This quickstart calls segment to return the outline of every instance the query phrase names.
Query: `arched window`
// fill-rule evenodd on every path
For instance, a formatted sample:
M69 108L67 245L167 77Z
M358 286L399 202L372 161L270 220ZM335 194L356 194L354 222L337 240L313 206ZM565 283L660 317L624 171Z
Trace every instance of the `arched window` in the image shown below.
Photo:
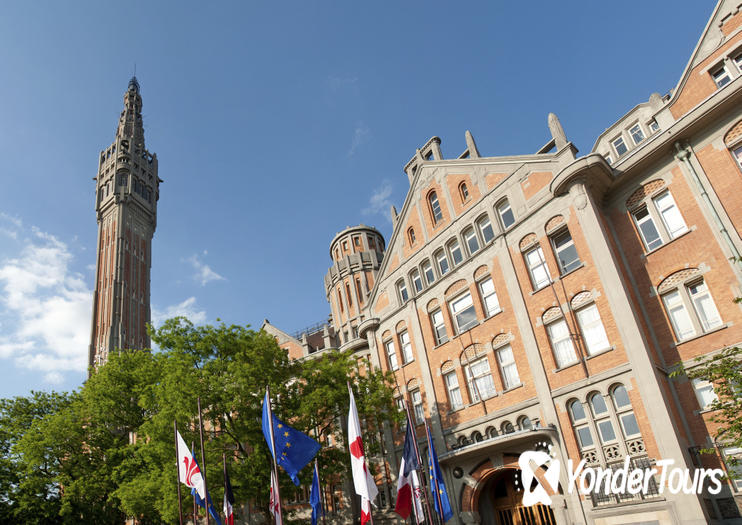
M409 298L409 294L404 279L400 279L396 285L398 293L399 298L401 303L405 303Z
M507 199L503 199L496 205L496 209L503 229L507 229L515 223L514 215L508 200Z
M712 331L722 326L723 322L707 285L703 279L700 270L696 268L688 268L669 275L658 287L657 290L662 299L676 337L680 341L705 333Z
M494 239L494 232L489 218L485 215L477 220L477 226L479 230L485 245Z
M515 429L512 423L508 421L505 421L502 425L501 427L502 433L507 434L515 432Z
M415 244L416 238L414 228L410 227L407 232L408 236L408 240L410 245L411 246Z
M443 218L441 209L436 192L432 191L428 196L428 200L434 224L439 223Z
M532 422L529 417L525 416L524 416L519 419L519 425L522 431L523 430L530 430L534 427L533 426Z
M471 440L476 443L476 442L480 442L483 441L483 437L481 433L478 431L474 431L471 436Z
M463 233L463 235L469 254L473 255L480 249L479 240L476 232L473 227L468 227Z
M466 202L469 198L470 196L468 188L465 182L461 182L459 186L459 191L461 199L462 202Z
M603 444L614 442L617 438L609 413L608 407L602 394L598 393L594 393L589 398L591 410L600 439Z
M594 447L594 442L585 411L581 402L577 400L574 400L568 403L568 408L573 427L578 440L578 445L581 450L589 449Z
M611 396L613 403L621 428L624 438L629 438L639 436L640 432L636 418L634 414L627 390L623 385L616 385L611 391Z

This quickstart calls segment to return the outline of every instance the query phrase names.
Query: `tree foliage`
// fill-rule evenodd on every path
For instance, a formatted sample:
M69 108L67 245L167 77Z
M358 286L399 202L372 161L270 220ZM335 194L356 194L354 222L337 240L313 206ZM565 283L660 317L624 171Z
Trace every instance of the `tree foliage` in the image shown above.
M349 352L327 351L317 358L293 362L270 335L237 325L195 326L184 318L175 318L150 333L158 351L124 351L112 353L107 364L99 368L78 391L68 394L33 393L30 397L0 400L0 522L47 523L121 523L124 516L136 516L141 523L176 523L178 518L173 420L187 443L198 443L197 400L200 396L205 429L206 475L213 502L222 501L222 454L226 454L236 500L267 506L270 465L270 455L261 431L262 402L266 385L270 386L276 414L298 429L314 436L323 444L319 457L323 478L337 480L348 475L349 462L343 438L348 409L347 382L352 382L371 452L376 444L382 421L399 417L393 406L391 378L359 361ZM311 484L311 469L307 468L300 476L304 484ZM190 494L183 498L183 513L191 511ZM280 475L282 485L291 486L287 476ZM330 436L333 446L324 446Z

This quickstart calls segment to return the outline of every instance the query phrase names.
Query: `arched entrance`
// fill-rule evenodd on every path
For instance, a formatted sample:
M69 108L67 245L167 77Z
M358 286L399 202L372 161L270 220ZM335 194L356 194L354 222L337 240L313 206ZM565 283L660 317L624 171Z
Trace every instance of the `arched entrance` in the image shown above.
M554 514L550 507L539 504L527 507L522 506L523 491L521 486L515 482L520 479L519 470L514 468L504 468L490 477L482 489L479 499L479 512L483 525L556 525Z

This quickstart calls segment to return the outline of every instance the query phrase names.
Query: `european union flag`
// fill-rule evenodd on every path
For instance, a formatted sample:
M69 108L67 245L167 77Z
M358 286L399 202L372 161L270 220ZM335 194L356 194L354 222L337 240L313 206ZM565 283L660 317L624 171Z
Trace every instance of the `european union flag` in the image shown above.
M300 485L298 474L314 457L320 448L320 444L315 440L285 424L274 415L270 409L270 402L267 391L263 403L262 425L263 433L267 443L278 464L286 471L296 486ZM273 434L275 438L275 452L271 446L270 416L272 416L273 426Z
M429 466L431 490L433 493L433 497L435 509L445 522L452 518L453 514L450 504L442 474L439 464L437 455L435 451L431 434L429 429L426 424L429 452Z

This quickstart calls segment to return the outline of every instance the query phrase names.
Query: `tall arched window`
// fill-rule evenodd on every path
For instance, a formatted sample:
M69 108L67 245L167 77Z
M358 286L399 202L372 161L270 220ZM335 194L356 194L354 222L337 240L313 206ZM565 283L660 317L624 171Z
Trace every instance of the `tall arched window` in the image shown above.
M432 191L428 196L429 206L430 204L430 209L433 219L434 224L439 223L443 218L441 209L436 192Z
M470 196L468 188L466 183L465 182L461 182L459 186L459 191L462 203L468 201Z
M416 238L414 228L410 227L407 233L410 246L414 245L416 240Z

